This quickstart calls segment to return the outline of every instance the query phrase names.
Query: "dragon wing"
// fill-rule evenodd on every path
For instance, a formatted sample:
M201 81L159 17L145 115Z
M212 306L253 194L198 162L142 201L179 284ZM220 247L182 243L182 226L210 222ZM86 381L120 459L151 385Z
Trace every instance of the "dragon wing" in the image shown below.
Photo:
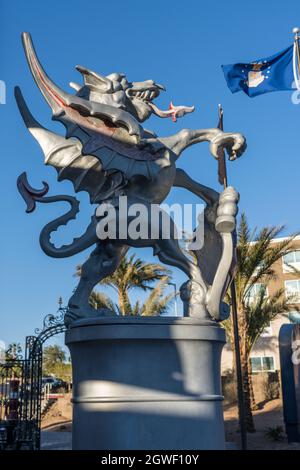
M66 138L48 130L37 122L28 109L20 89L16 86L15 95L18 106L24 121L28 129L41 146L45 157L45 164L53 166L58 174L58 181L67 180L71 181L76 192L85 191L89 193L91 203L97 203L112 194L117 187L122 187L133 175L141 175L150 179L154 177L161 167L169 164L167 159L160 157L153 159L153 155L149 154L149 160L141 160L141 150L134 153L134 149L126 149L127 155L125 155L121 144L115 143L108 137L95 135L87 133L77 125L72 137ZM83 146L82 141L87 141Z
M118 187L124 186L129 179L136 175L141 175L151 180L161 168L169 165L169 160L164 157L163 149L154 154L141 149L136 146L142 134L143 130L137 121L126 111L104 104L92 102L64 92L49 79L38 60L28 33L23 33L23 42L28 62L33 76L41 92L52 109L53 119L61 122L66 127L66 138L61 136L46 129L37 122L31 114L19 88L15 87L15 96L20 112L27 127L31 133L39 143L45 155L45 164L56 167L59 181L66 179L72 182L76 192L84 190L88 192L92 203L97 203L112 193Z

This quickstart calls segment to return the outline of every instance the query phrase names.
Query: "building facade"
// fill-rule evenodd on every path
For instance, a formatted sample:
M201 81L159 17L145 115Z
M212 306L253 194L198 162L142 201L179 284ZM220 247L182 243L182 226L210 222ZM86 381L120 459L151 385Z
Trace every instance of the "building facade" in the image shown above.
M296 273L295 269L300 271L300 235L293 240L290 251L284 258L279 260L273 265L276 273L276 279L269 281L266 287L266 296L271 295L279 289L283 289L285 296L290 299L290 311L278 315L275 320L271 321L264 331L258 339L251 353L251 359L252 371L255 373L271 371L276 371L280 369L279 348L279 344L278 340L280 327L285 323L300 322L300 312L297 312L296 308L300 308L300 274ZM223 350L222 361L222 373L224 374L232 370L232 363L233 357L229 342L228 341ZM263 284L255 284L250 293L249 301L255 298ZM285 238L279 238L272 240L274 245L287 239Z

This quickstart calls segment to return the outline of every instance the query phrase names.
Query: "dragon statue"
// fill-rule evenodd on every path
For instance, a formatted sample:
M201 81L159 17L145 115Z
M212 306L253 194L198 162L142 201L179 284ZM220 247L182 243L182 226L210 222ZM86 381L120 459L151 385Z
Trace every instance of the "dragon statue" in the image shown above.
M59 258L69 257L95 245L94 250L82 267L81 277L77 287L69 301L65 321L67 325L79 319L113 314L108 309L93 309L88 302L92 290L99 281L113 273L130 247L151 247L161 262L177 267L187 275L188 279L181 288L181 297L184 303L184 315L197 317L207 321L220 321L228 316L228 309L222 298L230 282L234 268L235 220L239 195L232 187L227 187L221 194L195 181L184 171L176 167L177 160L187 147L205 141L209 142L211 154L218 160L220 151L226 150L231 161L244 153L246 145L244 137L238 133L226 133L217 128L191 130L186 128L169 137L158 137L152 132L143 128L141 124L153 114L162 118L171 117L173 121L193 111L194 107L170 105L170 109L166 111L159 109L153 102L165 88L152 80L140 82L129 82L124 74L116 73L104 76L80 66L76 67L83 77L83 85L70 83L76 94L69 94L61 89L47 76L37 57L29 33L22 33L22 40L30 70L37 85L52 110L54 120L59 121L66 127L66 138L41 126L32 116L18 87L15 88L15 96L21 114L28 129L41 146L45 157L45 164L53 166L58 174L58 181L67 180L72 181L75 191L88 191L91 204L102 205L109 202L116 210L118 221L116 238L99 239L96 226L101 218L96 210L84 234L69 244L58 248L50 241L51 233L75 217L79 210L79 202L75 197L67 195L44 197L49 188L45 182L42 190L36 190L30 186L25 172L18 179L18 188L27 204L27 212L33 212L37 202L46 203L65 201L70 204L70 210L45 226L40 235L40 243L43 250L48 256ZM174 186L184 188L200 197L206 204L204 215L204 243L201 249L195 251L193 258L185 254L175 236L174 222L170 216L171 236L167 239L162 236L162 225L149 219L149 229L155 229L159 236L144 239L119 236L123 223L130 223L130 208L138 202L150 209L153 204L161 204ZM126 221L120 213L120 196L127 196L128 211Z

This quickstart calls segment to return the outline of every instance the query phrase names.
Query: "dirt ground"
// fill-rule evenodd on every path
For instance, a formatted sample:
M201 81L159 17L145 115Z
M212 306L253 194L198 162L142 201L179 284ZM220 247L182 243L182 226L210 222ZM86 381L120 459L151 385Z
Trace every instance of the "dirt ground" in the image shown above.
M287 449L294 450L300 450L300 443L288 444L284 432L284 425L282 411L282 404L280 399L276 399L263 404L259 410L253 412L256 430L256 432L247 435L248 447L251 450L257 449L268 450L283 450ZM42 429L50 431L72 432L72 406L70 400L71 397L69 393L63 398L59 398L50 408L42 420ZM236 443L236 448L240 448L240 434L238 430L237 406L224 406L224 412L226 436L226 441ZM283 440L277 441L265 435L268 428L276 428L281 425L283 432Z
M288 444L285 434L285 428L283 420L282 407L281 399L275 399L265 403L257 410L253 412L256 432L247 434L248 450L300 450L300 443ZM237 406L224 406L224 413L226 436L226 442L235 442L240 449L240 434L238 431L238 414ZM283 439L279 441L276 441L265 434L269 428L273 429L281 426L283 430L282 435Z

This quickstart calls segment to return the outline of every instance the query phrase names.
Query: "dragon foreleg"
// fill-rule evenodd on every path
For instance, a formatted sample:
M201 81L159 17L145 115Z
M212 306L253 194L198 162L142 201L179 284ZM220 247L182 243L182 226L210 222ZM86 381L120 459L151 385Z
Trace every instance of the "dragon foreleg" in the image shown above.
M75 238L71 244L62 246L58 248L50 241L51 233L56 231L61 225L66 225L70 220L74 220L79 210L79 202L75 197L67 195L51 196L45 197L49 189L48 183L43 182L44 187L40 190L37 190L31 187L28 182L26 173L24 172L18 177L17 184L19 191L27 205L26 213L34 212L36 206L36 202L46 203L61 202L68 202L71 206L70 210L61 216L50 222L43 228L40 234L40 244L43 251L49 256L59 258L70 257L88 248L97 242L96 227L96 220L92 216L92 220L84 234L78 238Z
M210 151L214 158L218 159L219 151L220 148L225 148L229 156L229 160L233 160L242 155L242 154L246 148L246 140L240 133L226 133L217 128L211 128L209 129L198 129L194 130L190 129L183 129L174 135L160 139L148 139L149 144L155 147L155 140L156 140L161 144L163 143L167 148L171 149L176 160L186 148L201 142L210 142Z

